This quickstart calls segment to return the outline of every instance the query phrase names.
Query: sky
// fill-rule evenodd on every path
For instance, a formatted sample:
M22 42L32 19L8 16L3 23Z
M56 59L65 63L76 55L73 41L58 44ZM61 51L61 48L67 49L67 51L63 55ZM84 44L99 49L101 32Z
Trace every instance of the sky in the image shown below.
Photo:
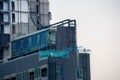
M91 80L120 80L120 0L49 0L50 4L50 10L52 13L52 19L51 23L55 23L56 22L67 19L76 19L77 23L77 45L79 46L83 46L87 48L92 50L91 55Z

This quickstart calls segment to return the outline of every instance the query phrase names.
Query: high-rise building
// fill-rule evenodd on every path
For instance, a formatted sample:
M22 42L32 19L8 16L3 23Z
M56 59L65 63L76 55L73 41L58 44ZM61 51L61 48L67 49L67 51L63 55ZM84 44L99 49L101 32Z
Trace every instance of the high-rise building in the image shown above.
M0 66L0 80L91 80L90 75L90 59L89 50L82 48L77 47L76 34L76 20L72 20L68 19L52 24L50 24L51 14L49 11L49 4L48 0L0 0L0 36L0 57L1 61Z
M1 40L0 42L1 44L0 48L1 52L1 55L0 53L1 57L0 60L4 58L5 60L11 57L11 52L10 47L11 49L11 44L9 42L12 41L21 36L27 35L36 31L38 31L36 30L44 27L50 25L51 12L50 14L49 9L49 4L48 0L0 0L0 32L1 38L0 36ZM6 45L3 44L6 43ZM6 40L7 42L5 42Z

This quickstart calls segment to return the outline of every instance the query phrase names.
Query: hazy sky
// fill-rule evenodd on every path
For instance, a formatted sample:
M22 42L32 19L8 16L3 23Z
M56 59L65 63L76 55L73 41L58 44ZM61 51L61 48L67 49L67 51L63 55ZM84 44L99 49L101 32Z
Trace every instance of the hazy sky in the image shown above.
M90 80L120 80L120 0L49 0L50 4L50 9L52 13L52 23L55 22L70 18L71 19L76 19L77 21L77 39L78 45L81 45L92 50L91 57L91 73L92 79Z

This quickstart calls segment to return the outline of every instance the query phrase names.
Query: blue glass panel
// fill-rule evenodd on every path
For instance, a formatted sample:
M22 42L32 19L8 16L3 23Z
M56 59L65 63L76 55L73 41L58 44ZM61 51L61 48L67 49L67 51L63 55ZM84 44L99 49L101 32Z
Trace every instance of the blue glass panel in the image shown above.
M39 56L41 58L45 58L51 56L55 57L59 57L68 58L68 54L69 52L68 51L64 51L52 50L48 50L44 51L40 51Z
M12 41L12 56L15 57L20 56L24 54L28 54L33 51L43 48L47 47L48 45L48 30L44 31L28 36L27 36L23 38L22 38Z

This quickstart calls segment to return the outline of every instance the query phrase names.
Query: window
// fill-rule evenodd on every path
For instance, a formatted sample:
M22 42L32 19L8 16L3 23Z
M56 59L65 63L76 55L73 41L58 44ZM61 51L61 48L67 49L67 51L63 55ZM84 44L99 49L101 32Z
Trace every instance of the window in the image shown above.
M0 13L0 23L3 22L3 13Z
M34 72L30 72L29 74L29 78L30 80L34 80Z
M41 77L40 76L40 68L36 68L35 71L35 78Z
M30 36L29 41L29 46L32 46L32 38Z
M15 3L13 1L11 2L12 10L15 10Z
M11 80L16 80L16 77L12 77Z
M15 22L15 13L12 13L12 22Z
M63 72L62 67L61 65L57 65L56 68L56 73L57 77L59 77L63 76Z
M29 79L29 75L27 71L19 73L16 75L16 79L19 80L29 80L28 77Z
M38 0L35 1L38 2Z
M77 69L76 72L76 76L78 80L83 80L83 69Z
M37 38L37 44L41 43L40 42L40 35L38 33Z
M15 26L16 25L12 25L12 34L15 34L16 33Z
M24 40L21 40L21 51L23 51L25 47L24 44Z
M1 23L0 28L0 33L4 33L4 27Z
M47 68L43 68L42 70L41 68L41 77L47 77Z
M62 80L62 78L58 78L57 76L56 80Z
M21 76L22 80L28 80L28 72L27 72L20 73L23 75ZM20 78L20 80L21 80L21 79Z
M4 59L3 58L3 49L0 49L0 60Z
M0 10L3 10L3 2L0 2Z
M36 12L39 13L39 5L36 5Z

